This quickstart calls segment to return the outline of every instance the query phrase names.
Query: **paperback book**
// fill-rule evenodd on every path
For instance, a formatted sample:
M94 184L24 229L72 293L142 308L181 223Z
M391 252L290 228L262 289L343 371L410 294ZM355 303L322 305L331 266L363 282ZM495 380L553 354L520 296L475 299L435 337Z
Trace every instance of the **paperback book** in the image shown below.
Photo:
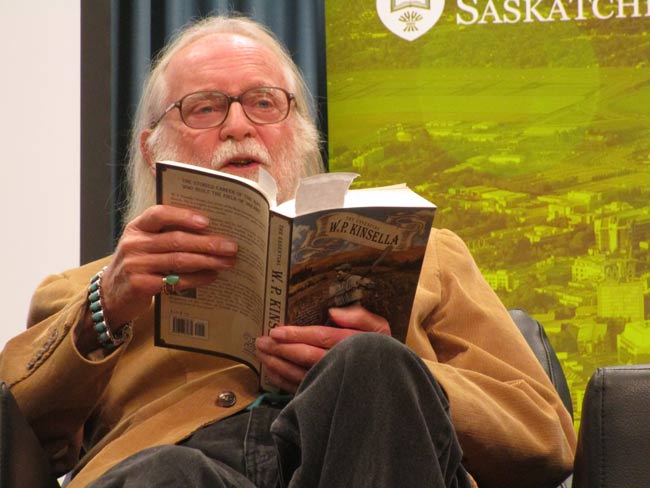
M156 164L157 203L195 209L207 215L210 220L210 231L234 238L238 244L237 264L230 270L221 272L211 285L155 297L155 345L224 356L246 364L259 374L262 388L270 390L255 354L255 339L281 325L328 325L328 308L358 304L388 319L393 337L405 341L410 314L436 206L403 185L350 190L349 186L357 175L350 173L325 173L301 180L296 199L275 205L275 182L263 169L257 182L212 170L166 160Z

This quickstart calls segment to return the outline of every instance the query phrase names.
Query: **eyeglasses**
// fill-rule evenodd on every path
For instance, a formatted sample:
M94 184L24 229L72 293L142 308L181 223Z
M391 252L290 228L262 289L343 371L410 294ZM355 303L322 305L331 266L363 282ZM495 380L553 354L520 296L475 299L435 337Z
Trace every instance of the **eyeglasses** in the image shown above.
M262 125L277 123L287 118L291 105L291 101L296 99L294 95L279 87L256 87L245 91L238 96L231 96L218 91L203 91L188 94L169 105L151 127L155 128L165 116L169 112L178 107L182 121L189 127L196 129L206 129L216 127L222 124L227 118L231 104L235 102L240 103L244 113L249 120L255 124Z

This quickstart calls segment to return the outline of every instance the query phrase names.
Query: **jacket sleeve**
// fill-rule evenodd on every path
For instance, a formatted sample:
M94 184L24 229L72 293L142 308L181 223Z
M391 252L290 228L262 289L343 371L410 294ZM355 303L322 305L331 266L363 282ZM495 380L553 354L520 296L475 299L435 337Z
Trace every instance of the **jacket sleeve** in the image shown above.
M407 343L423 358L449 398L451 416L464 452L464 464L481 487L526 486L556 486L571 472L576 442L572 420L551 383L502 303L482 276L469 251L461 239L450 231L436 230L430 240Z
M98 268L93 270L50 276L41 283L32 298L26 331L10 340L0 354L0 377L11 389L20 407L49 456L56 473L66 472L73 466L80 452L83 424L97 403L121 353L119 350L104 359L92 361L81 355L75 347L73 339L75 326L83 320L87 305L87 282Z

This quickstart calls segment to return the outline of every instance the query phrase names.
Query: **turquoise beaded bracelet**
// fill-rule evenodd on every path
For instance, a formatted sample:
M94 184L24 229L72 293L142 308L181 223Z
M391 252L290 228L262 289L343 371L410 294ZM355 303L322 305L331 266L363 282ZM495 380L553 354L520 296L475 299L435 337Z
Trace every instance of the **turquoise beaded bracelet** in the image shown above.
M102 278L107 266L94 275L90 282L88 298L91 315L94 324L94 328L98 335L99 342L106 352L111 352L127 340L131 333L131 323L124 324L120 329L118 333L113 333L104 316L102 297Z

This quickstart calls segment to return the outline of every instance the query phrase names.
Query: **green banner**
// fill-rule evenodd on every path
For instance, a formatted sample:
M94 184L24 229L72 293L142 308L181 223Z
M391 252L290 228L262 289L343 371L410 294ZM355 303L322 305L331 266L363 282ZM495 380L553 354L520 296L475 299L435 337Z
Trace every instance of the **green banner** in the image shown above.
M573 397L576 426L587 380L599 365L650 362L650 11L650 0L455 0L330 0L326 1L330 169L360 172L357 187L404 182L439 206L435 225L454 230L468 243L485 277L509 308L523 308L543 324L562 363Z

